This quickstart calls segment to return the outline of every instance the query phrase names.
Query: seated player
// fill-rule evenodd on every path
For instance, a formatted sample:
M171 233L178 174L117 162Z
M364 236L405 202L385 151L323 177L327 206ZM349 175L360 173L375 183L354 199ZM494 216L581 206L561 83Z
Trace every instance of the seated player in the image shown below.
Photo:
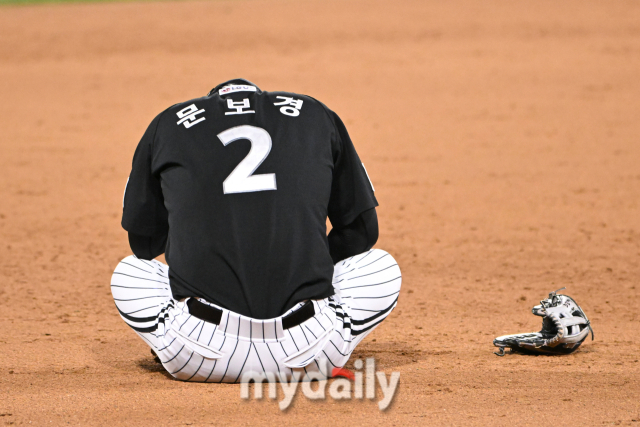
M270 373L289 379L297 371L303 380L310 371L330 376L333 369L344 366L357 344L387 317L397 303L402 277L394 257L379 249L371 249L379 237L373 187L340 118L320 102L308 96L284 92L265 92L246 80L236 79L216 86L207 96L172 106L155 117L137 147L123 202L122 226L128 233L132 254L117 265L110 284L116 306L123 320L148 344L169 373L179 380L205 382L238 382L245 372ZM164 253L168 266L153 259ZM326 218L332 222L332 232L326 233Z

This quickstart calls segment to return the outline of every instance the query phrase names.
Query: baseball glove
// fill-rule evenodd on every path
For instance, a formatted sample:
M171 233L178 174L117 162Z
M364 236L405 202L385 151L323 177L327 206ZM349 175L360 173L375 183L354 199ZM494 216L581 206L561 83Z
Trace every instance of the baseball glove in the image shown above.
M517 352L527 354L569 354L576 351L591 331L592 341L594 336L590 323L586 315L579 305L568 295L557 295L558 291L566 288L562 288L549 294L549 298L542 301L532 309L533 314L543 317L542 328L541 332L535 332L501 336L496 338L493 343L499 350L496 355L503 357L505 348L510 348L512 352Z

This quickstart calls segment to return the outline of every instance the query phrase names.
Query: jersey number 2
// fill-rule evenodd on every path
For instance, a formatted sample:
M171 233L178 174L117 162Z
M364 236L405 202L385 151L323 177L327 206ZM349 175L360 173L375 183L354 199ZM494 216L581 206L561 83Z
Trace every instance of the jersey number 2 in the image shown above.
M273 190L277 190L275 173L251 175L263 162L270 152L272 145L272 141L268 132L264 129L258 127L247 125L243 125L228 129L217 135L223 144L225 146L239 139L245 139L249 140L251 144L251 148L248 154L237 166L225 180L223 183L223 190L224 194L240 193Z

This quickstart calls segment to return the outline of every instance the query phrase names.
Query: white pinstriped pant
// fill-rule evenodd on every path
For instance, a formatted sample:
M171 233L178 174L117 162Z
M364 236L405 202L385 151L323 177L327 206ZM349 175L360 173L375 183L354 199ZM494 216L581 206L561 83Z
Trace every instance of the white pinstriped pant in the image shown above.
M112 277L111 287L116 306L122 318L155 352L168 372L178 380L201 382L238 382L245 372L271 373L289 378L298 370L303 381L312 372L330 376L331 368L344 366L358 343L386 318L396 305L401 285L400 269L392 256L380 249L374 249L335 264L333 280L335 296L320 300L312 300L316 315L295 327L283 330L281 318L303 306L303 302L299 303L281 317L263 320L246 317L199 299L199 301L221 309L223 313L219 326L191 316L186 300L177 302L172 297L169 285L168 266L155 260L147 261L130 256L119 263Z

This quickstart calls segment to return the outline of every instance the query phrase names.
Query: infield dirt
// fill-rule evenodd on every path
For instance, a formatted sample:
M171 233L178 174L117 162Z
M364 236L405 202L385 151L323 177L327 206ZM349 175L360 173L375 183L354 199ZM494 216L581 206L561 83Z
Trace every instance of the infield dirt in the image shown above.
M0 17L0 341L0 423L42 425L422 425L491 426L514 425L640 425L640 3L631 1L327 1L241 1L76 4L0 8ZM404 273L403 287L397 309L356 351L355 358L376 357L380 370L402 372L398 394L390 410L380 413L375 401L311 401L299 395L290 410L281 414L275 401L241 401L238 385L190 384L170 380L153 361L146 346L118 317L109 290L110 276L118 261L129 254L126 233L120 228L121 200L135 146L151 119L169 105L202 95L217 84L234 77L248 78L265 90L285 90L313 95L342 116L375 185L381 231L377 246L395 255ZM493 337L538 329L541 323L529 310L550 291L564 286L592 319L596 340L587 342L573 355L562 357L494 356Z

